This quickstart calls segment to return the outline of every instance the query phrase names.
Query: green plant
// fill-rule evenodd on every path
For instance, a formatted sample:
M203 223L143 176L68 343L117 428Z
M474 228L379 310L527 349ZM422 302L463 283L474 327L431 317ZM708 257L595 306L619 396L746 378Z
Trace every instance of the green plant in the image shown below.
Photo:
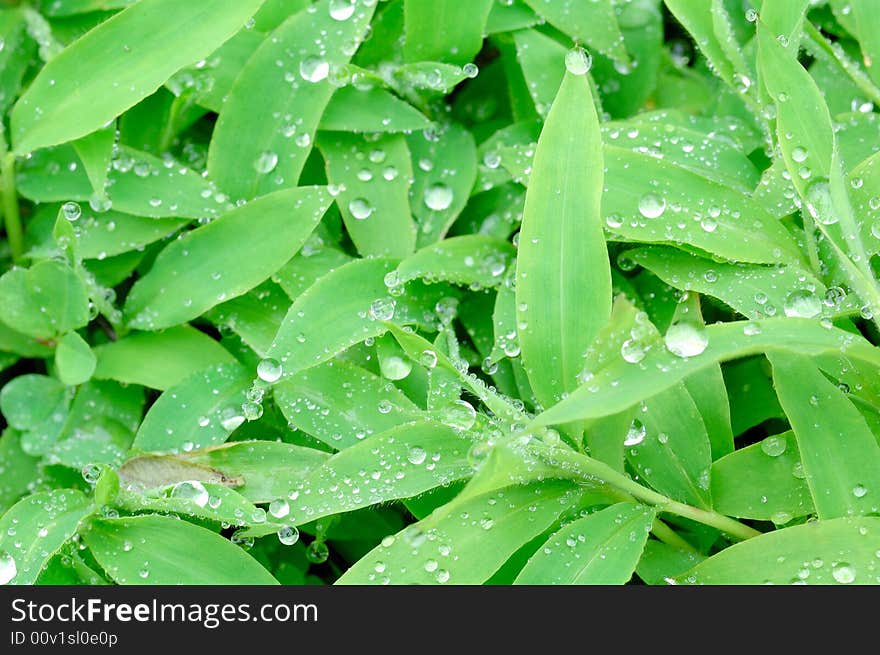
M875 583L880 581L880 352L876 347L880 297L873 259L880 251L880 173L875 106L880 100L880 10L875 0L698 0L472 0L465 12L458 0L50 0L0 9L0 107L5 273L0 278L0 408L6 424L0 443L0 581L29 584L320 583Z

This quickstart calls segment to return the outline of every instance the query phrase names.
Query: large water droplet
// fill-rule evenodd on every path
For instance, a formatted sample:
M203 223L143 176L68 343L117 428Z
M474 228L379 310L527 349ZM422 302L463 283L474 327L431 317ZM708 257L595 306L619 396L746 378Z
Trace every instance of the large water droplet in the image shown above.
M67 220L72 222L78 220L82 214L80 205L75 202L65 202L61 207L62 214Z
M410 463L414 465L418 465L422 464L426 460L427 454L424 448L418 446L414 446L409 449L407 455L407 459Z
M316 564L324 563L329 558L329 550L326 544L322 541L317 541L317 540L308 545L306 552L306 556L309 562Z
M271 172L276 168L278 161L278 156L275 152L269 151L263 151L254 162L254 167L257 172L261 174L267 174Z
M464 400L458 399L445 408L443 412L443 422L451 427L460 430L468 430L474 425L476 418L476 410L471 404Z
M170 495L173 498L177 498L189 501L200 507L205 507L209 500L209 494L202 483L194 480L183 481L176 484L172 487Z
M341 21L346 21L353 15L355 8L355 4L354 0L331 0L329 4L329 14L334 20Z
M425 205L430 209L436 211L443 211L450 207L454 199L454 194L451 188L442 182L433 184L425 190L424 201Z
M314 83L324 80L329 75L329 64L326 60L312 56L301 60L299 68L301 77L305 80Z
M364 198L360 197L354 199L349 202L349 210L354 218L361 220L367 219L373 213L374 209L370 202Z
M652 193L650 193L643 196L639 201L638 208L640 213L646 218L652 219L660 217L664 212L666 208L666 203L665 199Z
M269 514L278 519L286 517L289 513L290 509L289 503L285 498L280 498L272 501L269 505Z
M646 427L637 418L631 423L624 440L624 446L634 446L640 444L645 439L647 432Z
M395 311L396 301L390 298L382 298L372 301L369 312L371 319L379 321L388 321L392 319Z
M267 383L272 384L276 382L281 378L283 371L282 365L275 358L265 358L260 361L257 366L257 374L260 379Z
M708 345L708 336L704 326L692 323L682 322L670 326L665 337L666 348L675 355L681 357L690 357L702 354Z
M776 435L765 438L761 443L761 450L767 455L771 457L777 457L783 454L787 447L787 441L785 436L780 435Z
M854 567L845 562L840 562L833 566L832 575L835 581L841 584L848 584L854 582L856 578L856 571Z
M646 349L640 341L635 339L628 339L621 345L621 354L624 360L629 363L637 363L643 360L646 354Z
M786 316L791 317L813 318L821 312L822 306L822 302L813 292L803 289L793 291L787 296L784 302L784 312Z
M829 185L827 179L817 179L808 186L805 193L806 206L809 213L815 220L825 225L830 225L838 222L839 218L834 208Z
M299 540L299 532L297 528L292 526L283 526L277 533L279 541L284 545L293 545Z
M585 75L590 71L592 64L592 58L590 54L581 48L574 48L566 53L565 58L565 65L567 70L574 75L580 76Z

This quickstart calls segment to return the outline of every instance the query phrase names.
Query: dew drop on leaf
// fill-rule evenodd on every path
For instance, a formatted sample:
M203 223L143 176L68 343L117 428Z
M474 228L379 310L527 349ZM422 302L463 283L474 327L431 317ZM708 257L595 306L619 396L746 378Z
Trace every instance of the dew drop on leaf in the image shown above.
M454 199L454 195L452 189L444 183L436 183L431 185L425 190L424 199L425 205L430 209L436 211L443 211L450 207Z
M668 329L664 339L666 347L671 353L679 357L691 357L701 355L708 346L708 336L704 326L694 323L682 322L671 325Z
M362 197L358 197L350 201L348 206L349 210L354 218L360 220L364 220L368 218L372 215L374 208L368 200Z
M665 199L653 193L649 193L641 197L639 201L638 208L640 214L646 218L653 219L662 216L666 209L666 203Z
M283 371L282 365L275 358L264 358L257 364L257 374L260 380L272 384L276 382L281 378Z
M200 507L204 507L208 504L209 498L209 494L202 483L194 480L183 481L176 484L171 488L170 497L189 501Z
M565 64L566 68L571 74L579 76L585 75L590 71L592 64L592 56L582 48L575 48L566 52L565 59Z

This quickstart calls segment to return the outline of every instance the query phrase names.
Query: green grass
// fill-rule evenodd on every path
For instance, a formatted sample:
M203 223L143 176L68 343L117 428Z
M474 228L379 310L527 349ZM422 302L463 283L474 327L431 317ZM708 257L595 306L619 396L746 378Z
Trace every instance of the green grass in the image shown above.
M0 191L4 230L0 253L0 583L29 584L762 584L880 583L880 293L874 264L880 252L880 175L875 104L880 104L880 13L874 0L597 0L472 0L360 0L48 0L7 4L0 12Z

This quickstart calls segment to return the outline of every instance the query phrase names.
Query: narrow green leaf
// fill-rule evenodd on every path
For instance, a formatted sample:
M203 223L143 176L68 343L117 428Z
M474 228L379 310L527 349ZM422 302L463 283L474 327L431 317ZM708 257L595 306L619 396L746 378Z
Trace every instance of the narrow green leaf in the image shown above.
M621 585L629 581L642 554L655 514L652 508L629 503L620 503L574 521L552 535L547 541L531 558L515 580L514 584L529 585L554 584L590 584Z
M233 357L215 341L203 333L189 326L181 326L154 333L150 332L133 333L115 342L99 346L94 349L98 361L94 377L100 379L112 379L127 383L138 384L154 389L165 390L175 385L188 376L209 366L233 361Z
M816 585L843 584L877 584L880 580L877 571L877 544L880 539L880 517L847 517L836 519L812 522L768 533L729 547L673 579L680 584L732 584L745 585L794 583Z
M11 428L6 428L0 436L0 470L5 471L0 481L0 517L24 495L28 492L28 486L38 475L37 466L41 459L31 456L21 448L21 433Z
M362 132L390 132L395 133L422 130L431 127L431 121L418 110L389 92L379 88L360 89L354 86L346 86L335 91L320 119L319 129L327 131Z
M276 402L290 424L338 450L348 448L373 435L417 419L422 413L412 401L392 384L358 366L342 361L329 361L286 378L274 386L274 395ZM341 388L345 394L338 394Z
M293 15L272 32L248 60L234 84L221 111L211 141L208 160L208 172L217 185L235 200L252 198L283 187L296 186L315 137L321 116L335 90L327 78L332 69L347 63L364 36L377 3L358 2L352 15L338 21L330 10L331 0L322 0ZM265 116L267 120L254 120L254 116Z
M32 585L52 557L77 531L82 520L93 509L89 500L82 492L69 489L58 489L28 496L17 503L0 518L0 561L3 565L3 580L10 584Z
M220 302L242 295L266 279L277 270L300 248L326 211L330 198L320 187L281 190L265 196L231 212L212 222L188 233L165 248L158 256L148 274L136 282L126 301L125 310L130 328L154 330L178 324L196 317ZM271 234L273 238L266 241L265 234Z
M576 386L582 354L611 314L611 288L610 269L601 223L600 203L603 185L603 163L598 121L586 78L567 72L539 139L520 232L516 293L518 329L523 362L538 400L548 407ZM592 309L588 312L577 310L585 304Z
M546 117L562 82L565 72L564 63L567 49L556 40L535 29L514 32L513 36L517 54L529 92L539 115Z
M83 163L85 170L95 194L100 198L105 197L105 191L116 134L115 124L105 128L100 129L73 142L74 147L80 159Z
M463 64L471 61L479 51L482 45L484 31L489 12L493 4L493 0L472 0L467 11L462 11L461 5L455 0L404 0L405 39L404 46L404 56L407 61L443 61L458 64Z
M476 145L470 132L455 123L451 123L435 130L408 136L407 140L414 164L413 168L414 176L410 192L411 208L418 225L417 246L424 247L441 239L466 205L475 181L477 169Z
M629 59L625 49L615 13L615 7L612 0L600 0L589 2L580 2L576 0L526 0L527 4L553 26L572 37L574 41L584 43L604 54L623 63L627 63Z
M362 256L377 255L381 256L404 257L415 250L416 232L409 205L409 189L412 178L412 166L405 138L401 135L390 135L375 139L356 134L328 133L322 135L318 144L326 163L328 181L340 188L336 200L349 235Z
M268 354L282 363L285 377L327 360L351 346L384 333L388 329L379 317L391 311L395 322L402 324L434 324L436 316L431 313L438 299L450 294L444 292L443 285L421 285L415 282L409 283L406 294L391 298L385 279L395 268L397 261L383 258L354 260L322 277L296 300L290 308Z
M832 328L828 329L809 319L786 318L747 322L734 322L712 325L705 328L706 348L701 354L690 357L679 357L663 347L651 348L637 365L629 363L621 357L611 362L593 376L588 383L578 388L567 398L539 415L534 422L539 425L553 425L614 414L648 397L669 388L693 373L703 370L720 362L760 353L770 349L790 350L806 355L838 354L842 351L848 356L875 366L880 365L880 353L865 340L848 332Z
M266 355L290 305L290 300L281 287L271 281L267 281L243 295L216 306L204 315L216 325L225 327L233 331L261 357Z
M88 343L77 332L69 332L59 341L55 354L55 363L59 379L66 385L73 386L81 384L90 379L96 368L96 358Z
M97 561L117 583L139 585L196 585L209 583L219 585L270 585L278 583L260 564L243 550L215 533L187 522L156 515L144 515L120 518L93 520L83 535L83 540Z
M856 514L874 514L880 506L880 446L860 413L841 390L826 378L814 363L804 356L773 352L767 354L773 367L774 384L781 404L792 426L801 456L804 472L820 520Z
M142 0L104 22L71 45L44 67L13 109L11 117L11 131L16 154L23 155L42 147L54 145L90 134L154 91L178 69L205 57L236 32L261 4L263 0L208 0L194 4L182 5L175 0Z
M188 377L163 393L151 407L139 428L132 447L142 451L177 452L202 448L223 443L234 430L245 421L241 407L245 399L245 391L254 377L237 364L220 364L206 369Z
M288 496L312 470L322 465L328 458L328 454L322 451L286 443L267 441L239 441L184 454L180 458L184 461L220 470L227 476L243 482L243 486L236 485L236 491L252 502L263 503Z
M813 513L814 508L796 440L791 432L766 437L761 443L741 448L713 463L711 477L711 489L715 509L727 515L742 518L774 521L778 524L783 524L794 518Z
M449 238L432 245L422 248L402 261L396 270L400 282L404 283L414 279L421 279L428 283L444 282L476 288L488 288L500 285L515 257L515 249L510 243L489 237L476 234Z
M408 498L471 476L473 469L466 457L473 443L472 439L446 426L426 421L419 421L400 425L382 433L374 435L332 456L321 466L312 471L292 492L291 514L299 524L328 516L398 499ZM361 475L360 471L367 471L368 475Z

